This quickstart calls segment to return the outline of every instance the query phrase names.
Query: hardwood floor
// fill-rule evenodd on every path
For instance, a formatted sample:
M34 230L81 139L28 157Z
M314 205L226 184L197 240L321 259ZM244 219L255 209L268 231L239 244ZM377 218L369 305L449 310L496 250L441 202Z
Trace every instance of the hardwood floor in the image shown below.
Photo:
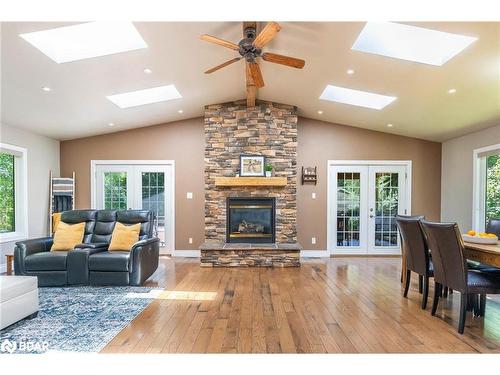
M421 296L418 292L418 280L414 276L407 299L403 298L400 277L400 258L340 258L304 260L301 267L284 269L245 268L200 268L198 259L161 257L159 268L148 285L167 289L156 299L102 350L106 353L401 353L433 353L500 352L500 304L498 300L488 299L485 318L472 318L468 313L465 332L462 336L457 333L459 296L457 292L440 304L435 318L430 315L431 298L425 311L420 308Z

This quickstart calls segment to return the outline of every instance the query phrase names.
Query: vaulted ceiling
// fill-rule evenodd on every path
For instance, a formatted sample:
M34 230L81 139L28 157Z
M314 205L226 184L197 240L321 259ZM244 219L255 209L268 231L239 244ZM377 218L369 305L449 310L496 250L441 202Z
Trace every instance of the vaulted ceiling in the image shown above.
M240 61L210 75L202 73L207 69L238 56L236 52L200 40L200 34L211 34L236 43L242 38L242 24L238 22L204 23L188 22L166 22L148 23L136 22L135 26L147 43L148 48L106 56L60 64L53 61L22 39L18 34L69 25L65 23L3 23L1 31L1 63L2 123L23 128L58 139L69 139L164 123L203 115L204 105L245 98L245 65ZM296 105L301 116L347 125L432 140L440 141L500 123L500 23L469 23L421 22L412 24L437 30L478 37L477 41L440 68L351 50L353 44L365 24L358 22L280 22L282 28L278 36L264 48L268 51L306 59L305 69L299 70L265 62L260 63L266 86L258 91L257 99ZM326 84L330 84L399 97L396 101L381 111L319 100ZM183 98L171 101L121 110L104 96L175 83ZM51 87L51 92L42 91L43 86ZM145 67L151 69L151 74L144 74ZM452 88L458 90L453 95L447 92ZM353 75L346 74L348 68L355 71Z

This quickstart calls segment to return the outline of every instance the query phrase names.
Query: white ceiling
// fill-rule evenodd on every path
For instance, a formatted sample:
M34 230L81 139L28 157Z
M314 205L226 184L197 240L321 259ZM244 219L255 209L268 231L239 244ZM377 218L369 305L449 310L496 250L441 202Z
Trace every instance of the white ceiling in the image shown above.
M206 33L237 43L241 38L242 27L240 22L206 23L184 22L137 23L136 27L149 46L145 49L62 64L57 64L20 38L18 34L68 25L68 23L3 23L1 32L2 44L1 66L2 76L2 123L23 128L58 139L70 139L202 116L204 105L245 98L244 65L241 61L210 75L203 74L204 70L237 56L235 51L201 41L199 35ZM262 61L261 66L266 86L258 91L258 99L297 105L302 116L331 122L432 140L441 141L500 123L500 23L413 23L418 26L478 37L477 41L442 67L421 64L353 51L351 47L365 23L355 22L290 22L281 22L282 30L264 50L305 59L307 64L302 71ZM330 84L399 97L396 101L381 111L318 100L326 84ZM172 101L121 110L104 96L174 83L184 98ZM355 69L355 75L346 75L346 69ZM451 87L458 90L454 95L446 93ZM53 90L48 93L40 89L46 85ZM142 71L147 67L154 72L148 75ZM395 124L391 129L386 123Z

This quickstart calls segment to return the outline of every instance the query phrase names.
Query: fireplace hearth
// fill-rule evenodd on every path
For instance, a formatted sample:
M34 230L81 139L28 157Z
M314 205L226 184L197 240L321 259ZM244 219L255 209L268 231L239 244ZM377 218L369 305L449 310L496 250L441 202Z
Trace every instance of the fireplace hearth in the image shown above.
M227 197L226 216L227 220L226 231L226 243L275 243L275 207L276 205L275 198L257 197L247 197L243 198L235 197Z

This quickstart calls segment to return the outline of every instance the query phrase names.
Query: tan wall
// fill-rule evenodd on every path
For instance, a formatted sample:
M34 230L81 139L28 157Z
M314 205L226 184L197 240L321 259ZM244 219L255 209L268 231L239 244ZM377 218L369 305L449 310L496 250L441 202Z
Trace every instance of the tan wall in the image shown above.
M323 250L327 248L327 160L412 160L412 214L423 214L430 219L439 221L440 215L441 153L441 144L422 140L323 122L305 118L299 118L298 125L298 155L297 166L300 170L302 166L309 167L318 166L318 185L298 185L297 209L298 213L298 239L304 249ZM316 245L311 244L311 237L316 237ZM312 192L316 192L316 200L311 199Z
M298 239L305 249L324 250L327 245L326 207L327 203L327 160L341 159L392 160L413 160L412 212L424 214L431 219L440 219L441 144L437 143L339 125L299 117L298 126L298 155L297 168L304 166L318 166L318 185L298 185L297 193L298 229ZM204 239L204 147L203 118L197 118L184 121L68 141L61 142L61 175L67 175L75 170L77 178L77 208L90 208L90 160L113 159L168 159L176 161L176 249L196 249ZM187 191L193 192L194 200L186 200ZM310 243L313 236L318 240L315 246ZM316 192L317 200L311 199L311 192ZM193 237L193 245L188 244L188 237Z
M61 172L62 176L69 175L73 169L76 173L77 186L76 195L76 208L87 208L91 207L90 166L90 160L175 160L175 234L176 250L197 249L204 238L204 131L202 117L189 120L119 132L115 133L61 142ZM193 192L193 200L186 199L186 192ZM193 237L193 244L188 243L188 237Z

